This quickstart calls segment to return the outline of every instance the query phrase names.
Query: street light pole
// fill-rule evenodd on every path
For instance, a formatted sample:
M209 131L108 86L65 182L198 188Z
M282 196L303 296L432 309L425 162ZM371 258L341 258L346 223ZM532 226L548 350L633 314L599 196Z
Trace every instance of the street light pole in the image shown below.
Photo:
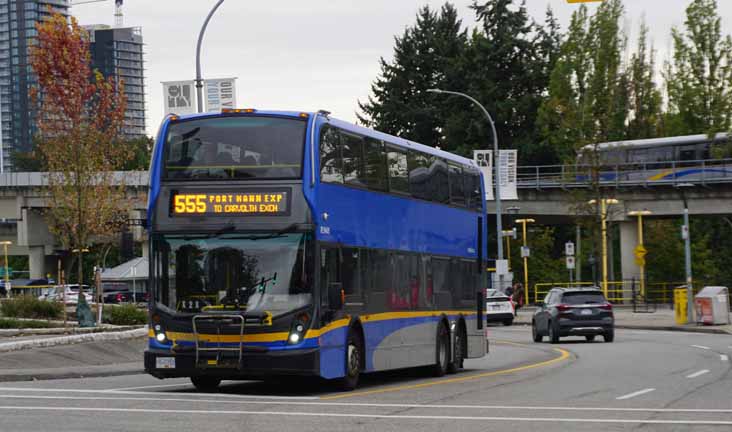
M504 254L503 255L502 232L502 215L499 176L499 165L498 167L499 154L497 134L494 122L491 116L482 104L472 97L464 93L449 91L438 89L428 89L427 92L460 96L468 99L480 108L490 124L493 136L493 154L495 202L496 204L496 225L497 247L497 260L503 260ZM499 274L499 290L503 290L503 274Z
M523 253L524 281L524 304L528 304L528 257ZM526 250L527 246L527 229L526 227L527 223L533 223L536 221L531 218L524 218L522 219L517 219L516 222L522 224L523 249Z
M692 275L691 258L690 239L689 218L688 203L685 195L684 188L693 187L693 185L689 183L681 183L676 186L678 189L681 195L684 207L683 212L683 219L682 236L684 240L686 284L687 300L687 324L693 324L693 294Z
M644 210L640 211L632 211L627 214L633 216L637 216L638 236L638 249L644 249L643 230L643 223L642 218L653 213L648 210ZM638 260L640 263L639 267L640 269L640 288L641 296L645 299L646 296L645 291L645 260L643 256L637 256Z
M212 16L224 0L218 0L218 1L211 10L205 20L199 34L196 51L196 77L195 84L197 92L197 112L199 113L203 112L203 93L202 95L203 82L201 70L200 55L201 47L204 33Z
M600 198L601 214L601 225L602 247L602 266L603 288L603 292L606 298L608 298L608 278L607 271L608 273L607 250L607 226L606 222L607 218L607 206L611 204L616 204L620 201L612 198ZM589 204L595 204L598 202L594 199L589 202Z
M8 246L13 243L10 241L2 241L0 242L4 247L4 279L6 294L6 296L10 297L9 267L8 258Z

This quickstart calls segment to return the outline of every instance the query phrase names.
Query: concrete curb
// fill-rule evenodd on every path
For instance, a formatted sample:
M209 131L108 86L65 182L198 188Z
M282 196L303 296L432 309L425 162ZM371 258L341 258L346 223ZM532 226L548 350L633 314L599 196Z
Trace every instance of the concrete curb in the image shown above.
M627 324L620 324L616 323L615 328L620 329L642 330L655 331L665 331L684 332L710 334L732 334L731 332L724 329L711 327L699 327L667 326L659 326ZM531 322L514 321L513 326L530 326Z
M89 327L85 328L73 327L63 328L65 327L14 329L0 329L0 338L7 337L23 336L42 335L67 334L86 334L110 332L118 332L143 328L144 327L139 325L133 326L108 326L106 325L101 327Z
M728 331L720 328L704 327L692 327L670 326L658 326L636 325L620 325L616 324L616 328L622 329L645 330L654 331L652 330L661 331L666 331L687 332L694 333L717 334L723 334L728 335L732 334Z
M54 346L91 342L102 342L129 339L144 337L149 333L147 327L130 330L114 332L91 333L59 337L0 343L0 353L4 353L28 349L53 347Z
M97 371L93 370L81 371L73 371L65 370L57 372L43 372L21 371L17 373L4 374L0 373L0 382L34 381L39 380L71 379L80 378L91 378L136 375L145 373L142 364L137 367L131 368L122 368L115 370L103 370Z

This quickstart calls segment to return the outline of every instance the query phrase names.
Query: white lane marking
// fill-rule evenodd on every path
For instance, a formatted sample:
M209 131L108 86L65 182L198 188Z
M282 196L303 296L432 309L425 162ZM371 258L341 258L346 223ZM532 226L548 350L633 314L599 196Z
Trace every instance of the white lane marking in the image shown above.
M728 356L724 354L720 354L720 360L723 361L729 361L729 357Z
M691 345L691 347L699 348L700 349L709 350L710 348L710 347L698 345Z
M160 385L144 386L132 387L112 389L104 390L110 392L126 391L133 390L149 389L156 388L160 388L181 387L185 386L188 387L192 387L191 383L186 382L184 383L176 384Z
M97 396L66 396L14 395L7 395L14 399L59 400L67 400L90 401L96 400L117 401L135 401L201 403L219 404L309 406L334 407L383 408L436 409L498 410L561 411L596 412L644 412L667 413L716 413L727 414L732 413L732 409L713 409L641 408L599 407L520 406L450 405L370 403L346 402L269 401L243 400L228 400L194 399L159 397L119 397ZM154 396L154 393L147 393Z
M460 416L413 415L395 414L326 413L303 412L255 411L195 410L151 409L129 408L60 407L16 406L0 406L0 410L17 411L64 411L122 413L186 414L225 415L253 415L303 417L367 418L417 420L454 420L487 421L536 422L586 423L625 424L673 424L696 425L732 425L732 421L714 420L667 420L645 419L609 419L585 418L518 417Z
M642 390L641 390L621 396L617 397L616 396L616 400L624 400L628 399L648 393L655 391L655 388L647 388Z
M702 370L701 370L686 376L686 378L695 378L699 376L703 375L710 372L708 369L704 369Z
M315 396L278 396L229 394L223 393L199 393L195 392L175 393L164 393L144 391L127 391L121 390L117 391L103 390L64 389L54 389L50 388L46 389L36 388L10 387L0 387L0 391L40 392L53 393L53 392L64 393L99 394L99 393L108 394L133 395L158 395L173 394L177 396L203 396L219 398L263 399L270 400L315 400L320 398Z

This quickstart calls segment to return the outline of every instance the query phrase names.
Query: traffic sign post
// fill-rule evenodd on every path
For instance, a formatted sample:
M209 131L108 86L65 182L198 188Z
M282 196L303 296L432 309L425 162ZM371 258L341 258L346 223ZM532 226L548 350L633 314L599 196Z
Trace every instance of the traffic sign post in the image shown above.
M572 270L576 269L575 268L575 257L567 254L566 259L566 267L568 271L569 275L570 286L574 285L573 284Z
M574 256L575 254L575 247L574 243L570 241L570 242L565 243L565 255L570 256Z

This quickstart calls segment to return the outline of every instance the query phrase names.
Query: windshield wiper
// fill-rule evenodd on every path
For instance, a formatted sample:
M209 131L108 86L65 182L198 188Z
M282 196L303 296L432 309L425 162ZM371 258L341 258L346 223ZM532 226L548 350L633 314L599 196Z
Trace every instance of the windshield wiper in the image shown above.
M222 304L229 306L234 306L239 310L243 305L245 309L249 298L255 292L259 292L261 295L257 303L253 309L257 309L262 301L263 298L266 291L266 283L271 282L276 283L277 277L277 272L275 272L272 277L266 279L263 277L258 283L251 287L246 287L237 289L236 295L234 295L231 301L222 301Z

